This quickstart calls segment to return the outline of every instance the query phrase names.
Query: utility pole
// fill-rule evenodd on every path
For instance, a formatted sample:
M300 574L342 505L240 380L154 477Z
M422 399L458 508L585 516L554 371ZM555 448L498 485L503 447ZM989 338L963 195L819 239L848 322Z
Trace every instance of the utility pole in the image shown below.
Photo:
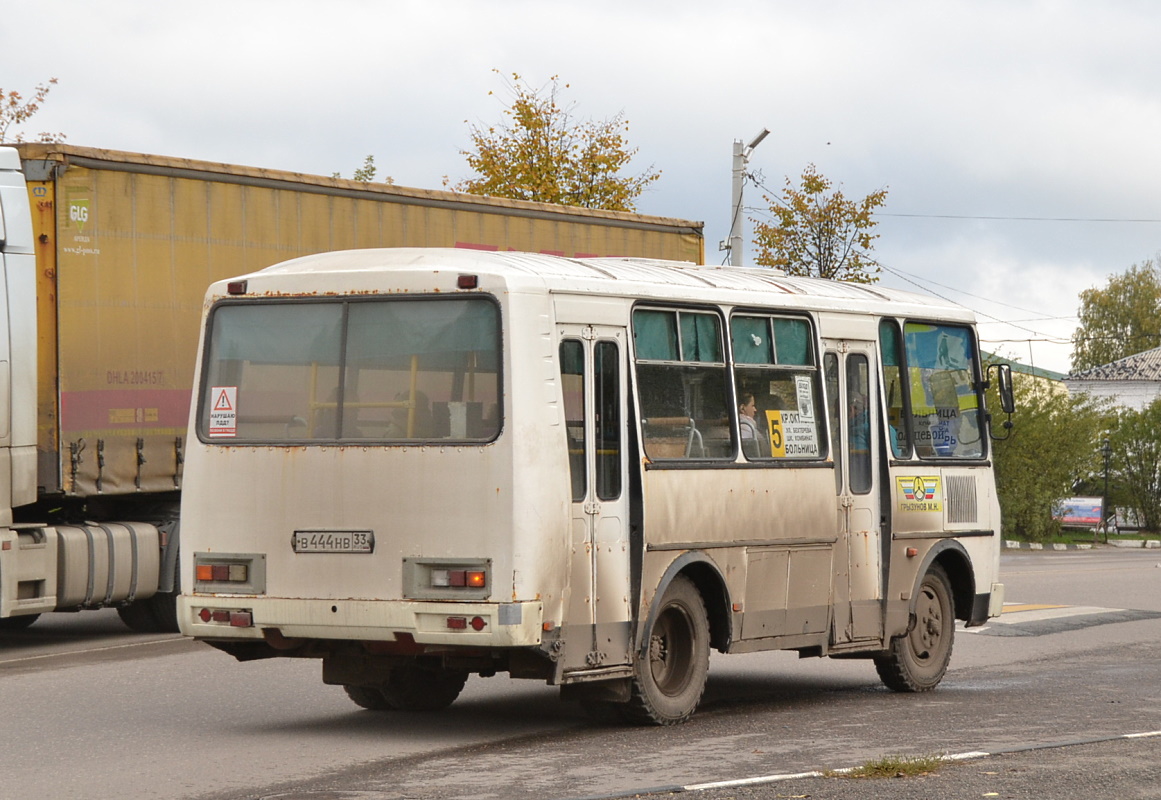
M749 158L752 152L765 137L771 132L765 128L746 145L740 140L734 140L733 145L732 180L732 203L731 226L729 239L719 245L719 249L729 251L729 263L734 266L742 265L743 249L743 205L742 201L744 178Z

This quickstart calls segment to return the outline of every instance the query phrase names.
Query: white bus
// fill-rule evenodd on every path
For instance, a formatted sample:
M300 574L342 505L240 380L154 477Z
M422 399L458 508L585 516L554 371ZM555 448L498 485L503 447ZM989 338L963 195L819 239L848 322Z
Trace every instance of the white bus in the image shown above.
M977 626L1001 612L1000 520L989 450L989 421L973 315L953 305L882 287L787 277L778 271L654 261L431 249L341 251L299 258L210 287L182 497L181 630L242 660L272 657L321 658L323 682L343 686L355 703L370 709L435 710L453 702L470 674L541 678L592 710L654 724L680 723L693 713L703 693L711 648L728 653L789 648L804 656L867 657L890 688L910 692L934 689L948 666L956 618ZM999 373L1007 411L1011 376Z

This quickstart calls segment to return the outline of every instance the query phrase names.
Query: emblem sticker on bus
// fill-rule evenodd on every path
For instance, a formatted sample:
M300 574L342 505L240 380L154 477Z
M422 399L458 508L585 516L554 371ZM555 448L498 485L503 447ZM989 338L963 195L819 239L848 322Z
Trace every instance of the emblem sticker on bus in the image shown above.
M374 535L372 530L295 530L292 535L292 548L295 553L328 553L369 554L374 552Z
M896 477L898 505L899 510L903 512L940 512L943 508L939 476Z

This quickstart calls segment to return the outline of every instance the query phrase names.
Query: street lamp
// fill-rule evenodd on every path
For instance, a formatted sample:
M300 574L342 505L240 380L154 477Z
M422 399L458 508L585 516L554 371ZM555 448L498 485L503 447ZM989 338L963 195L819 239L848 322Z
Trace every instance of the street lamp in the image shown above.
M1109 493L1108 486L1108 481L1109 463L1111 452L1111 446L1108 438L1104 438L1101 445L1100 450L1103 457L1104 483L1104 490L1102 502L1102 527L1104 535L1104 541L1107 545L1108 539L1108 497Z
M733 266L741 266L743 252L742 219L743 210L742 201L743 186L746 166L751 153L766 136L771 132L765 128L746 145L740 140L735 140L733 144L732 189L732 219L729 239L721 244L719 249L729 250L729 263Z

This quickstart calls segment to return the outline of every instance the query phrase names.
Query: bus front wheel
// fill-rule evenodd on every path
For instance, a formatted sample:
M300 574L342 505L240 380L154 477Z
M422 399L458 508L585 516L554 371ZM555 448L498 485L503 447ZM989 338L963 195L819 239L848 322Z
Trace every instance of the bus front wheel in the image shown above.
M648 635L646 645L641 648L633 681L631 698L624 712L631 722L669 726L689 720L701 699L708 673L710 634L705 604L695 585L686 576L677 576L668 586Z
M939 564L932 564L921 582L916 600L913 626L907 633L894 639L885 654L875 659L876 668L883 683L892 690L900 692L923 692L933 690L942 680L951 658L955 625L955 612L950 582L944 569Z

